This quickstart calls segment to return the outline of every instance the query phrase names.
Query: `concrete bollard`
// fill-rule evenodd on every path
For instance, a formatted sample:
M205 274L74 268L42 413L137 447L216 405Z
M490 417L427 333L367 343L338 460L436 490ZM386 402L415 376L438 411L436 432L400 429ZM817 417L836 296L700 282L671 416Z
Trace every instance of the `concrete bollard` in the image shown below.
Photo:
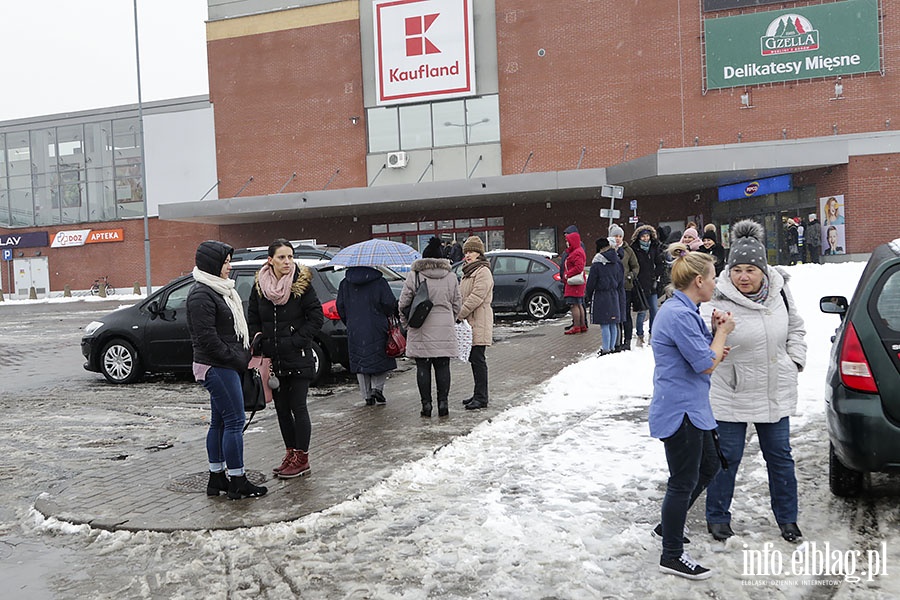
M64 287L64 292L63 296L67 298L72 297L72 295L70 285L66 284Z
M135 282L133 285L133 295L140 295L141 293L141 287L139 282Z
M29 287L29 299L32 300L36 300L37 298L36 290L34 286Z
M4 302L5 300L4 295L2 289L0 289L0 302Z
M101 282L99 285L99 297L104 298L108 297L107 296L107 287L106 283Z

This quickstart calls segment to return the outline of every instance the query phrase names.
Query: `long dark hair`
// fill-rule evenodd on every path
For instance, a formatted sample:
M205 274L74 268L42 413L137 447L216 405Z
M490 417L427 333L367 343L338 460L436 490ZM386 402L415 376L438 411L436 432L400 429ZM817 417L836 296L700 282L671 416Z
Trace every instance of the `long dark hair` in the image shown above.
M291 249L292 256L294 248L290 241L284 238L278 238L269 245L267 253L270 258L274 256L277 251L279 247L287 247Z

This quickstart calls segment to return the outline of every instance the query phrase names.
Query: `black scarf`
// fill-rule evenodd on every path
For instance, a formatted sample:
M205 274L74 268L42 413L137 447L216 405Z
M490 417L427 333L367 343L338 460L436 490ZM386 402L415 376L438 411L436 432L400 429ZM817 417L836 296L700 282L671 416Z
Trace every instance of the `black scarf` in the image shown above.
M487 259L482 256L476 260L470 263L465 264L462 268L463 272L466 277L472 276L475 271L482 267L490 268L490 263Z

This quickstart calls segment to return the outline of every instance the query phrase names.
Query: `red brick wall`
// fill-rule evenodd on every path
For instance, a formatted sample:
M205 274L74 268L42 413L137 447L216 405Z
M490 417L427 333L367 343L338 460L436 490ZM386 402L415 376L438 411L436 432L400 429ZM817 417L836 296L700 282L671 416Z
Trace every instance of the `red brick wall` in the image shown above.
M218 191L220 197L234 196L251 175L254 179L242 195L276 194L295 171L298 176L284 191L323 189L336 170L341 169L331 188L365 187L366 132L363 107L359 23L354 20L284 31L208 42L210 99L214 106L218 171L221 181ZM351 116L362 117L357 126L350 123Z
M896 98L900 95L900 79L894 75L900 65L900 13L888 10L883 13L885 78L876 73L843 77L845 101L828 101L834 94L834 79L790 82L751 88L753 109L741 110L739 97L744 88L710 91L703 96L700 34L702 26L699 2L603 2L587 0L552 2L537 0L496 0L502 143L504 173L518 173L531 150L535 152L528 171L551 171L575 168L582 147L587 147L583 167L603 167L622 162L624 157L633 158L655 153L661 140L666 148L692 146L696 137L700 145L736 143L740 132L744 142L781 139L784 128L789 139L833 135L833 124L840 134L885 130L885 120L893 117L893 128L900 127ZM811 2L786 2L778 8L807 5Z
M854 252L869 252L877 245L900 238L900 203L897 199L897 191L900 187L900 154L852 157L849 164L850 180L845 201L846 239L848 249Z

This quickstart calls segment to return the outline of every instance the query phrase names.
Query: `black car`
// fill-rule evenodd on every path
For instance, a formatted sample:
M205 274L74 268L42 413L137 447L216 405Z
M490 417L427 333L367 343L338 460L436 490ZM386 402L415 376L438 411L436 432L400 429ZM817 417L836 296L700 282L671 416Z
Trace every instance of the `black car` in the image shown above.
M297 241L290 242L294 248L294 259L311 260L330 260L339 249L341 248L337 246L319 245L314 245ZM267 258L268 254L268 246L259 246L257 247L239 248L234 251L232 258L232 263L249 260L263 260Z
M827 375L825 396L827 425L830 443L829 460L829 482L832 493L839 496L854 496L861 492L866 472L900 472L900 238L874 250L862 274L850 304L844 296L826 296L819 301L822 312L840 314L842 320L834 338Z
M486 258L490 261L494 282L493 300L491 305L495 312L524 312L534 319L545 319L567 310L564 299L564 287L559 274L558 256L551 253L528 250L494 250L486 253ZM454 264L453 268L458 277L462 276L463 262Z
M81 343L82 353L86 359L85 370L102 373L110 383L134 383L148 373L190 373L192 366L192 350L185 309L187 296L195 280L189 275L175 279L137 304L113 312L86 326ZM313 337L312 346L316 360L315 382L331 371L332 364L337 363L348 369L347 332L337 313L336 306L337 291L346 270L320 261L301 261L313 270L313 285L326 317L324 327ZM233 263L230 275L246 309L256 274L265 261L254 260ZM379 267L398 298L405 279L390 269Z

